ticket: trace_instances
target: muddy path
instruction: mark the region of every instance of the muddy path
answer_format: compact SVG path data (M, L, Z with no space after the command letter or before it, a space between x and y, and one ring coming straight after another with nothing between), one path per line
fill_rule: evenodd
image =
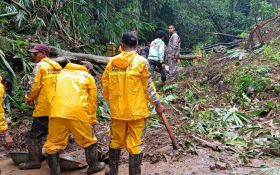
M206 175L204 174L215 175L230 174L235 175L255 174L254 172L258 171L262 165L273 166L279 165L278 162L271 158L265 160L251 159L251 166L243 166L239 159L225 152L218 152L211 149L198 146L195 153L189 149L183 149L182 147L178 150L174 151L171 146L169 138L163 126L155 129L149 128L148 129L145 140L145 154L142 167L142 174L147 175ZM41 169L37 170L30 170L26 171L20 170L14 165L10 158L6 156L5 151L1 150L0 153L0 163L1 175L48 175L49 173L48 167L45 160ZM67 149L61 156L62 157L66 155L71 157L85 164L84 150L79 147L71 140ZM98 125L96 129L101 146L104 151L108 150L107 145L109 141L108 134L108 123L106 122ZM128 154L124 149L121 156L120 175L128 175ZM61 173L67 175L79 175L85 174L86 169L83 170ZM184 142L184 140L181 135L178 139L181 146ZM104 171L96 174L99 175L104 174Z
M215 160L213 156L217 157L216 153L212 154L210 150L206 149L198 149L198 155L187 154L178 160L162 160L156 163L152 163L144 160L142 167L142 174L145 175L194 175L192 174L198 175L202 175L207 174L211 175L234 174L248 174L257 169L253 168L244 167L236 165L234 160L227 159L227 160L223 157L227 165L228 166L226 170L217 169L211 170L210 169L211 166L215 165ZM43 166L38 170L27 170L23 171L18 169L9 158L2 158L0 162L1 175L48 175L49 173L48 167L46 161L43 162ZM123 162L120 166L119 175L128 175L128 167L127 163ZM85 174L86 169L82 170L76 171L61 173L67 175L74 175ZM74 153L78 155L83 155L83 150L79 150ZM103 172L97 173L97 175L101 175L104 174L104 170ZM256 161L260 165L265 162L260 162ZM85 162L84 158L82 158L81 162Z

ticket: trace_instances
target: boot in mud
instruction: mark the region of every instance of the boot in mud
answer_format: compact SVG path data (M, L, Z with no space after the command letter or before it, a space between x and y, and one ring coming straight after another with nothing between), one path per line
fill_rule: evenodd
M121 149L116 149L110 148L109 151L109 167L106 168L105 175L118 175L118 169L120 157Z
M87 168L87 173L88 175L101 171L105 168L105 163L103 162L98 162L98 147L97 143L94 144L86 148L85 149L86 160L89 166L88 170Z

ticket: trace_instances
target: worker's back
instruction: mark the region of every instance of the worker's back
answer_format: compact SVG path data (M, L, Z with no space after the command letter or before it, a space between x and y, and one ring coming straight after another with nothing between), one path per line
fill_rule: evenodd
M68 63L66 66L57 77L56 91L51 106L51 112L50 117L57 117L70 119L75 120L80 120L86 122L90 122L90 118L92 114L89 112L93 110L89 101L89 91L92 90L96 93L96 88L95 83L93 78L87 71L86 67L76 64Z
M133 52L124 52L112 58L108 64L102 79L103 83L103 93L104 97L108 100L110 106L111 116L112 118L122 120L135 120L148 117L149 113L147 101L147 96L145 92L148 86L145 82L144 83L145 78L149 77L149 73L147 67L147 60L136 53L137 52L131 51Z

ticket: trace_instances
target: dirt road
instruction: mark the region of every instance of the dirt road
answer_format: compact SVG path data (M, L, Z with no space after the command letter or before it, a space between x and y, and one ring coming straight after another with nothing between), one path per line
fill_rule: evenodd
M235 159L231 158L228 158L223 155L218 155L221 153L214 153L207 149L202 148L198 150L198 155L187 154L182 156L178 160L174 160L160 161L156 163L152 164L150 162L144 161L142 167L142 175L206 175L243 175L248 174L252 171L256 170L255 168L251 168L239 166ZM0 162L1 175L49 175L48 167L46 161L43 162L43 167L39 170L30 170L26 171L20 170L14 165L10 159L6 157L1 159ZM219 159L219 157L223 157L226 165L227 165L226 170L222 170L218 168L210 171L210 167L214 165L217 161L214 159ZM119 175L128 175L128 168L127 163L121 163ZM81 175L85 174L86 169L82 170L62 173L62 175ZM253 160L255 165L256 166L266 163L263 161ZM83 156L83 150L79 150L75 153ZM103 175L105 171L95 174L97 175ZM125 159L126 155L123 155L122 158ZM80 160L83 162L85 160ZM168 157L165 158L169 159Z

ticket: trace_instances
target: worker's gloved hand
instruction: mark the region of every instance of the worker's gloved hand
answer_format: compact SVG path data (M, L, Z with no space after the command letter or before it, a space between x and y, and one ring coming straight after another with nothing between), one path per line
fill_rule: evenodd
M164 113L162 112L166 112L164 111L166 110L164 106L159 103L160 104L157 104L155 109L158 115L160 116Z
M5 144L5 148L8 149L12 147L13 145L13 140L8 131L6 131L4 132Z

